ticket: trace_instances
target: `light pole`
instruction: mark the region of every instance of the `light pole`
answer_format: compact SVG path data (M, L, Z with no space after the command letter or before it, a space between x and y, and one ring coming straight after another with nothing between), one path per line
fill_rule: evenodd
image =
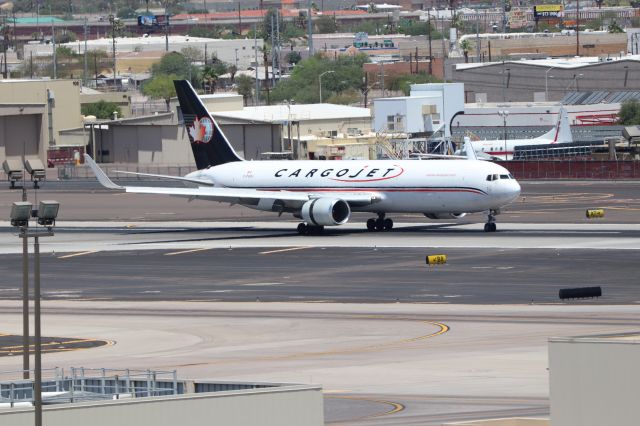
M507 159L507 133L506 129L507 117L510 113L506 110L499 110L497 114L503 118L503 130L504 142L504 146L505 162Z
M322 103L322 76L326 74L333 73L335 73L335 71L330 70L324 72L319 75L319 103Z
M548 91L548 73L553 69L557 67L549 67L545 72L545 101L549 102ZM552 76L551 76L552 78L554 77Z
M35 414L35 426L42 426L42 393L41 332L40 287L40 266L39 237L54 236L53 230L59 209L58 201L44 200L40 202L37 210L32 210L32 203L25 201L13 203L10 215L11 225L18 228L20 232L19 237L25 239L34 238L34 291L33 295L34 301L34 380L33 395ZM38 231L37 226L35 231L29 233L28 224L30 217L36 217L38 224L46 227L46 231Z
M235 65L237 71L238 68L238 50L240 49L236 48L235 49Z
M574 75L575 85L576 92L579 92L579 88L578 81L579 78L583 77L583 74L581 73L582 74Z

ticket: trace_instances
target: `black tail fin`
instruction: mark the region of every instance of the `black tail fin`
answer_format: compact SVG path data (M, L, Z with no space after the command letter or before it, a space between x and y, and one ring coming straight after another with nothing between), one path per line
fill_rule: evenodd
M175 80L174 83L178 99L182 112L185 127L187 131L198 170L234 161L242 161L232 147L228 140L202 103L202 102L188 80Z

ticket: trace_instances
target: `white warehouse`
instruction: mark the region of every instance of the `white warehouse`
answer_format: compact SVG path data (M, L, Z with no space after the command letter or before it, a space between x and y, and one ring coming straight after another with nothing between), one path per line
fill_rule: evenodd
M374 131L384 133L433 133L444 131L445 138L451 136L450 123L453 117L457 114L464 111L464 85L460 83L440 83L436 84L416 84L411 86L411 96L374 99Z

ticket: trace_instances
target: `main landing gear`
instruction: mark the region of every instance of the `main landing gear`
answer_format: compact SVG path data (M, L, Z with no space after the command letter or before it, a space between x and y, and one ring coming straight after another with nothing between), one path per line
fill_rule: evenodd
M484 232L496 232L497 228L495 221L495 216L499 213L495 210L490 210L487 216L487 222L484 226Z
M385 219L385 213L378 213L378 218L376 219L372 218L367 220L367 229L370 231L381 231L385 230L385 231L393 229L393 221L390 219Z
M323 233L324 231L324 226L321 226L309 225L305 223L300 223L297 227L297 232L301 235L319 235Z

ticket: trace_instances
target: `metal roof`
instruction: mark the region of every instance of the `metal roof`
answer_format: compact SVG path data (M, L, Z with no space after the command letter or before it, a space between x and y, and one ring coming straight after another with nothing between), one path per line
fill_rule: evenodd
M579 92L570 92L562 99L561 103L565 105L581 105L605 103L609 104L614 103L621 103L627 100L632 99L640 100L640 91L588 91L586 92L583 91Z
M371 119L371 112L368 108L354 107L332 104L307 104L299 105L293 104L289 106L285 104L281 105L277 105L253 107L246 107L242 110L238 111L224 111L215 113L216 116L231 118L246 119L252 119L276 123L281 123L289 120L296 121L314 120L367 119Z

